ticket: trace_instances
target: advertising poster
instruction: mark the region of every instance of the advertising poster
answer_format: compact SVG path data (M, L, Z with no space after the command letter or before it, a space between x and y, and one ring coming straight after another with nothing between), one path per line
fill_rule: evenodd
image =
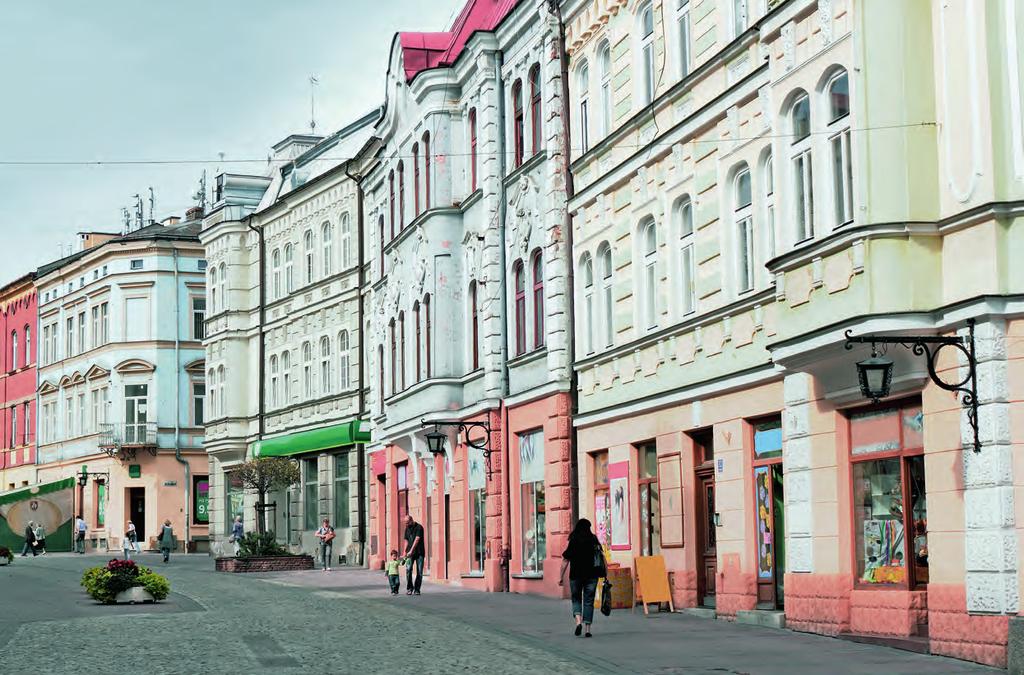
M630 546L629 499L628 462L621 462L609 464L609 493L611 504L611 549L616 550L629 550Z

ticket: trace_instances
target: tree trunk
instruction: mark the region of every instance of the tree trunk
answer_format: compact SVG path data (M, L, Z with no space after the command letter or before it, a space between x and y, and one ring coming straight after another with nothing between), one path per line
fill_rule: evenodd
M265 534L265 509L266 493L261 491L259 494L260 500L256 506L257 526L257 533L261 535Z

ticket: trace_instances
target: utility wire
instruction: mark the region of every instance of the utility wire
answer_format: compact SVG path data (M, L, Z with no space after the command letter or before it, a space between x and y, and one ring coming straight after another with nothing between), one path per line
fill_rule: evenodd
M168 159L148 160L140 159L118 160L0 160L0 166L113 166L222 164L268 164L268 158L256 158L228 159ZM615 144L613 148L626 148L671 147L680 143L684 145L696 144L738 143L748 141L795 138L795 134L765 134L755 136L745 137L706 139L693 139L675 142L661 142L626 144ZM918 127L934 127L938 124L933 121L919 122L848 129L852 133L858 133ZM302 161L303 164L321 161L340 162L351 161L354 157L337 157L321 156ZM434 157L468 157L474 153L437 153ZM835 135L836 130L811 131L809 135ZM271 160L269 162L283 165L295 163L294 159ZM494 152L484 153L476 152L477 157L496 157L499 153ZM388 159L412 159L412 155L395 154ZM514 148L504 153L511 157L515 152ZM571 147L570 150L579 152L580 148Z

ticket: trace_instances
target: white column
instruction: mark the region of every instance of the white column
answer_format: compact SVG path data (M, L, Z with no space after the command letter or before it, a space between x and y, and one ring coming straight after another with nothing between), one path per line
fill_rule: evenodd
M813 522L810 420L813 401L813 377L805 373L795 373L784 377L784 396L785 402L784 423L783 464L785 487L785 515L787 558L786 565L789 572L814 572L813 539L814 530Z

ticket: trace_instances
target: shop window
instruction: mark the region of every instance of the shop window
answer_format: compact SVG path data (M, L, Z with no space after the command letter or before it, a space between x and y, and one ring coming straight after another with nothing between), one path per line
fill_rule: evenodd
M318 479L318 461L316 457L303 460L303 486L304 508L304 530L315 530L318 526L318 492L319 488Z
M542 430L519 435L520 482L521 498L521 521L522 573L527 574L541 574L543 570L543 562L546 556L546 536L545 531L546 509L544 482L544 451Z
M208 525L209 521L209 480L208 476L193 476L192 503L192 523L198 525Z
M608 451L602 451L593 454L593 465L595 533L604 548L609 548L611 544L611 511L609 497Z
M105 513L107 498L107 486L103 483L97 483L95 496L96 500L96 517L95 521L98 528L105 527Z
M404 552L405 522L406 517L409 513L408 467L407 462L396 466L397 484L399 537L397 541L400 552Z
M231 525L236 517L244 515L244 486L240 477L234 472L230 472L225 475L225 504L227 507L225 510L226 530L230 531Z
M468 474L467 478L471 516L472 539L471 562L471 571L475 573L483 573L486 554L486 466L482 451L474 448L468 448Z
M657 452L655 443L651 442L637 447L639 474L638 486L640 503L640 555L649 556L658 554L660 550L660 515L659 504Z
M335 472L334 485L334 516L333 525L337 528L345 528L350 527L349 459L348 454L339 454L334 457Z
M912 588L928 583L927 511L923 454L923 416L920 405L906 405L853 414L850 418L850 445L853 464L854 548L858 583L871 586L904 586Z
M768 421L753 423L754 435L754 451L756 460L761 460L782 457L782 427L780 417Z

